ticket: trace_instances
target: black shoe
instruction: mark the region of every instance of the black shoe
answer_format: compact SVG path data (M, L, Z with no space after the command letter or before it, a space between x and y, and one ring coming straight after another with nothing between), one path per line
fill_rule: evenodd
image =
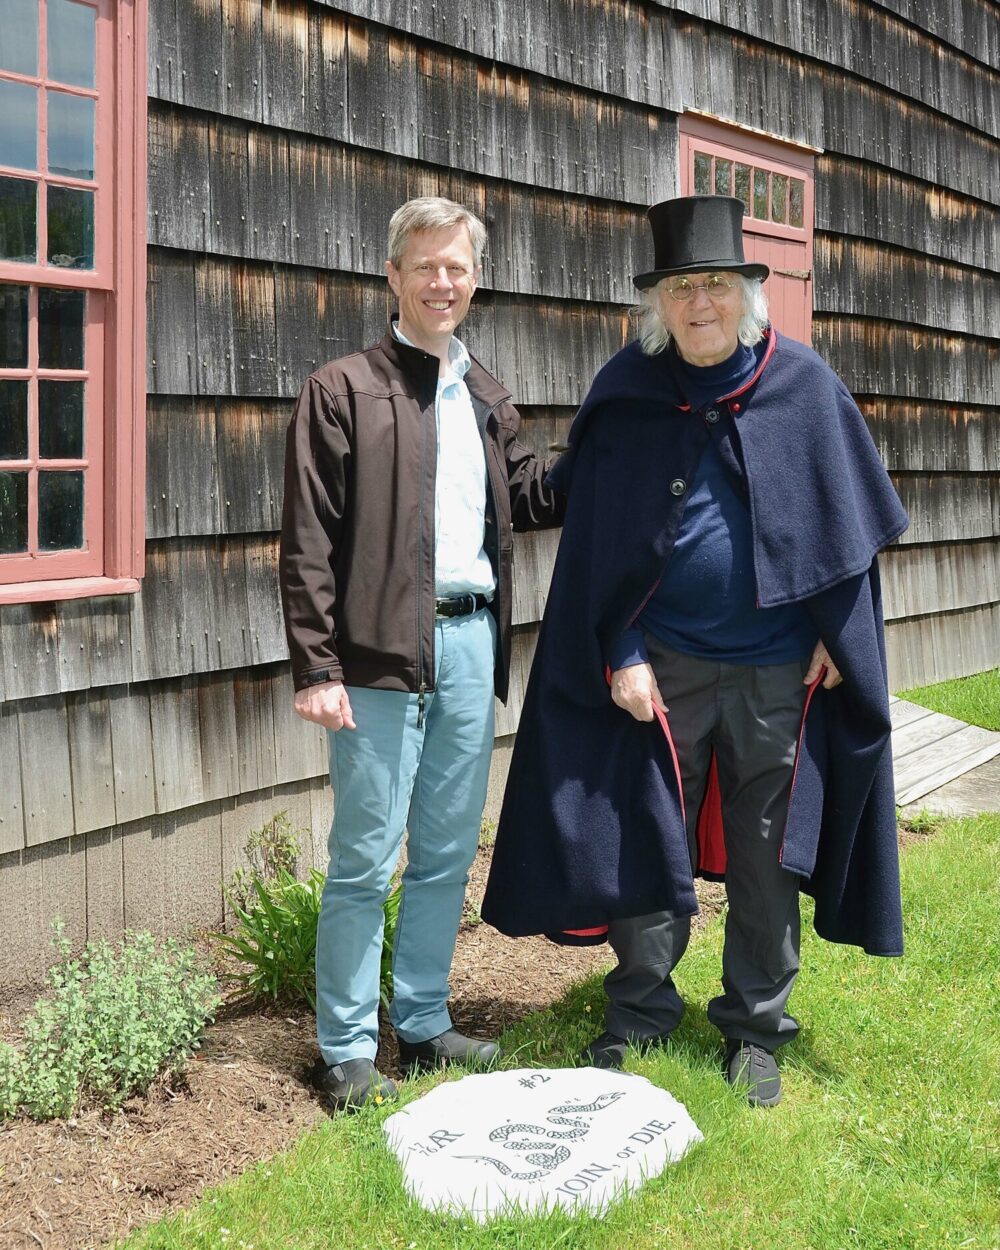
M415 1071L428 1071L451 1063L468 1066L486 1066L501 1056L501 1050L495 1041L469 1038L454 1029L450 1029L437 1036L418 1043L412 1043L398 1037L400 1067L404 1074L408 1075Z
M358 1058L327 1066L321 1066L316 1083L325 1096L331 1110L356 1110L367 1104L378 1104L398 1097L396 1085L377 1071L372 1061L366 1058Z
M725 1063L726 1080L735 1088L745 1090L748 1103L752 1105L768 1107L777 1105L781 1099L781 1078L776 1062L772 1053L762 1046L739 1039L727 1039Z
M589 1043L581 1053L581 1059L585 1065L604 1070L620 1070L623 1065L625 1052L628 1046L627 1039L606 1031Z
M669 1038L669 1034L656 1035L649 1037L634 1036L627 1038L608 1032L604 1032L592 1041L581 1053L581 1059L585 1065L605 1070L620 1070L623 1065L625 1053L630 1046L641 1053L655 1046L663 1045Z

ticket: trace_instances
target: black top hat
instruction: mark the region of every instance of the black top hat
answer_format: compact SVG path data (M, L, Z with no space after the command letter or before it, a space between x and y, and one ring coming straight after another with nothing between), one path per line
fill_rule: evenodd
M655 254L653 269L634 277L634 285L640 289L647 289L669 274L722 270L739 272L751 278L765 279L770 271L765 264L746 262L743 249L742 226L744 207L741 199L725 196L691 196L671 199L652 206L647 212L653 235Z

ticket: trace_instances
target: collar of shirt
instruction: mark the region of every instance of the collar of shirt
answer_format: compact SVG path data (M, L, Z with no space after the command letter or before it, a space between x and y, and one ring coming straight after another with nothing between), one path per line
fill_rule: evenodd
M447 387L463 380L471 365L471 358L463 343L456 336L452 336L448 350L448 363L446 375L438 379L439 388ZM393 333L398 340L407 346L416 347L400 330L397 322L392 322Z

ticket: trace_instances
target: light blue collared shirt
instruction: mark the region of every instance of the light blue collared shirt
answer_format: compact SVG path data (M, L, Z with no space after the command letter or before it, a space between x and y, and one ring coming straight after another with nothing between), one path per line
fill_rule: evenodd
M484 448L465 378L472 362L463 343L453 335L449 345L449 359L445 374L438 378L435 406L437 437L437 466L435 490L435 594L443 597L472 592L492 597L495 585L492 567L483 545L487 483ZM393 322L393 331L399 341L411 347L415 346Z

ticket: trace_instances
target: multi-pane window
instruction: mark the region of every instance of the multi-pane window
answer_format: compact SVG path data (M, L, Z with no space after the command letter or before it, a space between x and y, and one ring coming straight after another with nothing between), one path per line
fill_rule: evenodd
M694 194L734 196L742 200L747 218L804 228L805 195L806 179L772 171L748 160L741 161L695 149L694 154Z
M134 260L143 250L135 218L134 122L122 122L121 106L134 82L121 50L135 58L135 9L117 0L0 0L0 601L134 588L120 583L139 572L122 547L135 551L134 508L126 516L113 492L142 474L139 466L111 462L108 453L124 441L116 434L141 422L142 405L131 388L123 395L121 384L142 368L133 358L137 342L131 326L107 331L136 296ZM123 40L123 10L130 28ZM98 579L71 587L72 579Z

